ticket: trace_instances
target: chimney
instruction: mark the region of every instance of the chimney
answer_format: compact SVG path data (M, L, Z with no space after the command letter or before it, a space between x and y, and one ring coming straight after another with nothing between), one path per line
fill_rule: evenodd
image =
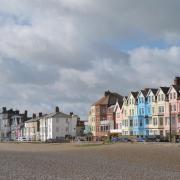
M32 118L35 119L36 118L36 114L34 112Z
M174 82L175 87L176 86L180 86L180 77L175 77Z
M39 112L39 117L42 117L42 112Z
M19 115L19 110L17 110L16 109L15 114Z
M28 113L26 109L24 112L24 117L27 118L27 115Z
M104 95L106 96L110 95L111 92L108 90L109 91L105 91Z
M4 114L6 111L6 107L3 107L2 109Z
M56 106L55 111L56 113L60 112L59 108L60 107Z
M23 122L27 121L27 110L25 110L24 113L23 118Z
M70 112L70 116L73 116L73 112Z

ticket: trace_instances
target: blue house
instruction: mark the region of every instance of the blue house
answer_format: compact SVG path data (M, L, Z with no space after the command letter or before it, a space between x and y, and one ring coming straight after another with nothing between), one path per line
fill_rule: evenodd
M155 113L156 101L157 99L156 94L158 90L159 89L151 89L153 88L149 89L149 93L148 91L146 98L147 96L147 100L146 107L147 111L146 126L146 135L150 135L154 134L152 132L153 128L152 117Z
M148 93L149 89L143 89L145 90L140 90L138 94L138 98L137 96L138 100L137 108L138 122L138 133L139 133L138 135L142 136L146 136L147 134L146 128L148 123L147 116L148 112L147 107L147 99L146 97Z

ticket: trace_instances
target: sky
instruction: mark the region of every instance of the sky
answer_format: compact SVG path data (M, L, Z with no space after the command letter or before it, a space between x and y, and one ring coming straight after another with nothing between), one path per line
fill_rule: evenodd
M103 0L8 0L0 0L0 107L6 106L24 111L26 108L30 113L47 112L54 111L54 107L58 105L61 111L68 113L72 111L86 121L90 105L103 96L106 90L117 92L122 95L127 95L129 91L138 90L149 87L167 86L171 84L175 76L180 76L180 12L179 10L180 4L179 0Z

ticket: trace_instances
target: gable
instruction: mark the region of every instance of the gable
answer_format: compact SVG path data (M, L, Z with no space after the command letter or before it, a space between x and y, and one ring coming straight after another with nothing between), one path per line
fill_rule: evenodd
M175 90L174 86L171 86L167 94L173 93L176 92L177 94L176 88Z
M159 88L156 94L157 97L159 94L164 94L164 93L161 88Z
M155 96L153 92L151 91L153 90L150 90L147 96Z
M143 95L142 91L139 91L137 98L140 97L144 97L144 93Z

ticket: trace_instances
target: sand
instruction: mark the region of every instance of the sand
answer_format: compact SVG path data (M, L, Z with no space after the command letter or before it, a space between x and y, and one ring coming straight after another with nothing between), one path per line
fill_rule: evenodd
M57 180L87 180L132 180L130 179L137 180L153 180L157 179L168 180L180 180L180 145L174 144L156 144L150 143L140 144L122 143L109 145L91 146L85 146L70 144L29 144L23 143L19 144L7 143L0 143L0 180L22 180L26 179L31 180Z

